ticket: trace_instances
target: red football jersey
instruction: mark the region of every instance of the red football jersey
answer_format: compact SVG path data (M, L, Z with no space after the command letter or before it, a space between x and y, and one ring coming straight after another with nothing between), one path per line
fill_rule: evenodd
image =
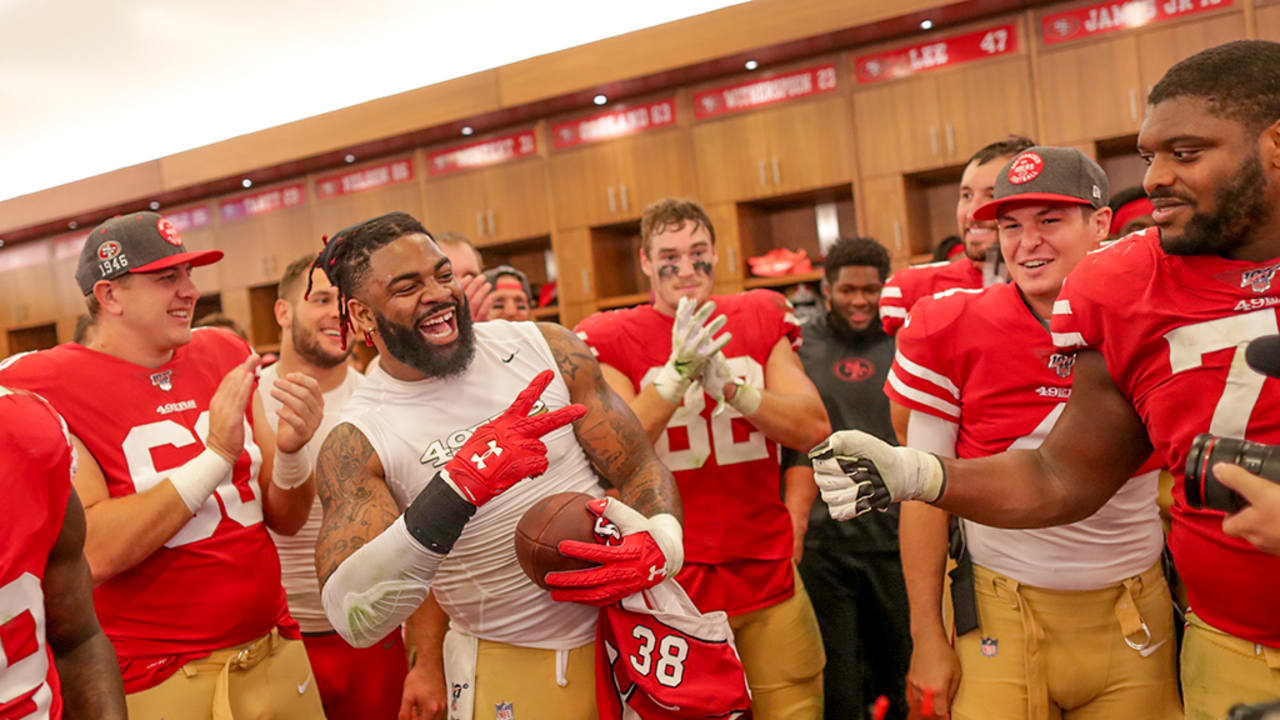
M629 596L616 604L602 608L597 630L596 663L597 703L601 720L674 720L719 718L729 720L741 717L750 709L751 697L742 663L734 645L732 631L724 612L701 614L678 584L669 580L645 591Z
M883 328L891 336L895 335L902 326L909 312L917 301L939 292L955 288L980 289L984 287L984 274L982 265L965 257L954 261L944 261L908 267L893 274L883 288L879 303L879 312Z
M74 454L61 419L46 402L33 395L0 387L0 498L6 518L0 525L0 718L19 720L57 720L62 714L60 685L52 651L46 641L45 599L43 585L48 558L60 534L71 488Z
M127 692L136 692L162 681L188 659L204 656L213 650L242 643L280 627L288 636L297 637L296 624L287 612L278 557L264 524L258 477L262 456L252 437L252 413L246 412L245 448L231 472L183 529L143 562L96 587L94 597L99 618L118 655ZM119 497L151 489L175 469L202 452L209 422L209 402L224 375L251 352L245 342L223 330L198 328L167 364L153 370L72 343L15 358L0 371L0 384L28 389L48 399L101 466L111 497Z
M789 516L780 498L779 447L732 408L712 417L716 402L695 382L654 447L677 480L684 506L686 567L679 579L701 610L747 611L790 596L794 580L790 566L792 531ZM600 313L583 320L575 330L600 361L628 376L636 392L650 384L670 356L673 318L660 314L651 304L639 307ZM723 351L734 373L763 388L765 362L782 337L798 348L801 331L789 303L782 295L765 289L734 295L713 297L719 313L728 317L725 328L733 337ZM718 565L722 579L730 579L738 569L752 574L752 581L742 583L744 592L723 592L724 582L705 583L688 574L700 572L696 566ZM724 565L739 561L771 561L763 564Z
M1280 648L1280 619L1275 612L1275 598L1280 596L1280 560L1222 532L1222 512L1189 509L1183 487L1186 461L1193 438L1204 432L1271 444L1280 443L1280 383L1251 370L1244 362L1245 347L1252 339L1279 331L1275 307L1280 304L1280 288L1271 287L1280 264L1275 260L1259 263L1232 260L1210 255L1175 256L1161 250L1157 228L1148 229L1088 255L1067 279L1053 313L1054 341L1063 353L1089 347L1102 353L1112 378L1142 418L1150 440L1175 477L1170 544L1193 610L1210 625L1254 642Z

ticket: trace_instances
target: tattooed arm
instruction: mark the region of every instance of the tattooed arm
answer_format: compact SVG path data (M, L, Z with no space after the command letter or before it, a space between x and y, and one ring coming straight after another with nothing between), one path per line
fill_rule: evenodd
M348 422L335 427L325 440L318 457L315 472L318 493L323 507L323 520L318 539L315 558L317 574L322 586L344 560L390 526L400 513L386 484L381 461L363 433Z
M623 502L646 516L668 513L682 520L682 509L678 490L673 476L658 458L648 437L628 405L605 381L599 365L583 342L565 327L549 323L538 323L539 328L551 349L574 402L585 405L588 413L574 425L578 441L597 472L619 491Z

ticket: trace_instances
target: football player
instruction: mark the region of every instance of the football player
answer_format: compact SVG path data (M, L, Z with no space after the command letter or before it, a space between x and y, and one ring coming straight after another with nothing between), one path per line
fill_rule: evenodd
M996 174L1013 157L1035 143L1025 137L1011 136L1004 140L992 143L976 151L965 165L960 182L960 192L956 207L956 219L965 257L954 261L948 260L905 268L893 274L883 288L879 303L879 311L884 330L892 336L901 328L908 312L919 299L952 288L980 289L1005 279L1005 271L999 268L1000 259L996 245L996 228L993 221L973 218L973 210L991 199Z
M90 570L82 551L85 535L84 511L71 483L76 458L62 419L43 399L31 394L0 387L0 497L7 517L0 527L0 716L8 718L100 718L104 720L122 720L127 716L117 658L94 613Z
M673 471L685 502L686 562L678 580L702 612L727 611L752 691L754 714L771 718L821 718L823 650L812 606L792 563L793 531L787 507L781 499L779 444L804 451L830 430L825 408L796 355L801 333L788 301L780 294L765 289L731 296L711 296L716 255L714 229L703 208L693 201L666 199L645 208L641 224L640 265L650 281L654 303L630 309L600 313L586 319L575 329L599 362L606 382L629 403L665 465Z
M962 520L966 551L951 587L955 609L955 650L940 613L949 522L945 512L918 502L902 507L901 544L911 610L912 660L909 676L911 703L918 708L926 691L935 693L935 713L960 719L1070 716L1176 718L1180 716L1175 673L1171 599L1159 562L1164 538L1156 507L1156 466L1130 479L1100 510L1078 523L1041 530L1006 530ZM947 457L980 457L1013 447L1034 449L1054 425L1071 391L1071 356L1056 354L1047 324L1064 277L1109 234L1111 211L1105 204L1108 180L1099 166L1076 149L1033 147L1016 156L995 179L994 200L975 209L974 218L998 222L999 245L1013 281L984 289L942 293L918 301L897 337L897 354L884 389L890 400L908 413L908 445Z
M215 707L241 713L271 702L279 718L313 718L323 712L295 621L289 615L280 578L280 563L266 527L287 534L303 526L315 492L309 462L301 451L322 418L322 400L315 380L297 373L277 380L271 392L282 405L275 433L253 391L258 358L243 340L220 328L191 330L191 315L200 294L191 279L192 267L219 261L222 251L187 251L174 225L158 214L143 212L112 218L90 232L75 272L98 331L88 347L72 343L14 358L0 373L0 383L40 393L65 417L79 456L74 486L85 506L87 529L85 552L93 576L97 614L117 653L132 719L172 717L177 707L190 719L212 718Z
M907 448L891 448L863 434L839 433L815 450L817 482L840 518L892 501L919 499L976 522L1003 527L1041 527L1074 522L1092 514L1123 486L1154 450L1175 476L1173 520L1169 543L1192 606L1182 652L1182 685L1187 718L1221 718L1232 705L1280 696L1280 623L1272 599L1280 595L1280 559L1223 532L1223 512L1189 507L1182 482L1193 437L1205 432L1274 444L1280 441L1280 387L1246 367L1243 349L1253 338L1278 332L1275 275L1280 264L1280 59L1280 43L1241 40L1204 50L1174 65L1151 90L1137 149L1149 165L1144 182L1157 226L1086 257L1066 281L1053 309L1052 330L1057 352L1075 355L1072 395L1058 423L1037 449L1008 451L980 459L951 460Z
M603 381L589 351L568 330L552 324L472 323L463 291L448 259L414 217L392 212L349 227L335 235L317 262L340 292L343 327L348 321L379 349L381 362L355 391L317 459L317 480L325 514L315 556L327 617L347 641L360 648L380 641L423 604L429 589L452 622L443 646L452 717L491 717L495 708L520 718L596 718L594 646L597 608L662 581L680 568L682 553L679 496L670 474L657 459L632 414ZM596 471L619 488L622 501L611 498L599 512L622 527L618 514L630 514L621 546L604 548L603 568L569 573L574 589L557 591L558 602L524 576L515 556L513 534L523 512L546 495L570 490L600 495Z

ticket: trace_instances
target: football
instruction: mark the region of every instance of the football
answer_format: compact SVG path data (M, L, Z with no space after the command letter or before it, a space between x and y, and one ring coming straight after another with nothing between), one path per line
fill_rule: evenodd
M566 492L547 496L528 509L518 523L515 534L515 550L521 568L534 583L545 589L552 589L545 582L545 575L549 572L577 570L593 567L595 563L561 555L557 548L561 540L577 540L585 542L596 542L594 528L596 516L588 509L588 503L594 498L586 493Z

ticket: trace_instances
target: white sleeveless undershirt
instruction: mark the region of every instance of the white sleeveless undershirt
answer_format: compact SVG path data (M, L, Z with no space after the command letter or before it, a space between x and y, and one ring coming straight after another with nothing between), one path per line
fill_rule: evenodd
M544 337L534 324L491 321L475 324L476 352L470 365L459 377L408 382L397 380L378 367L371 371L346 405L342 418L365 434L381 461L389 488L402 511L463 444L475 428L502 413L538 372L551 368L556 376L541 397L551 411L571 404L569 392ZM525 576L514 553L514 530L523 512L544 496L572 490L602 496L594 473L569 424L542 437L548 450L549 470L541 476L521 482L478 509L433 578L432 590L457 629L486 640L546 649L570 649L593 642L598 609L584 605L557 602Z

